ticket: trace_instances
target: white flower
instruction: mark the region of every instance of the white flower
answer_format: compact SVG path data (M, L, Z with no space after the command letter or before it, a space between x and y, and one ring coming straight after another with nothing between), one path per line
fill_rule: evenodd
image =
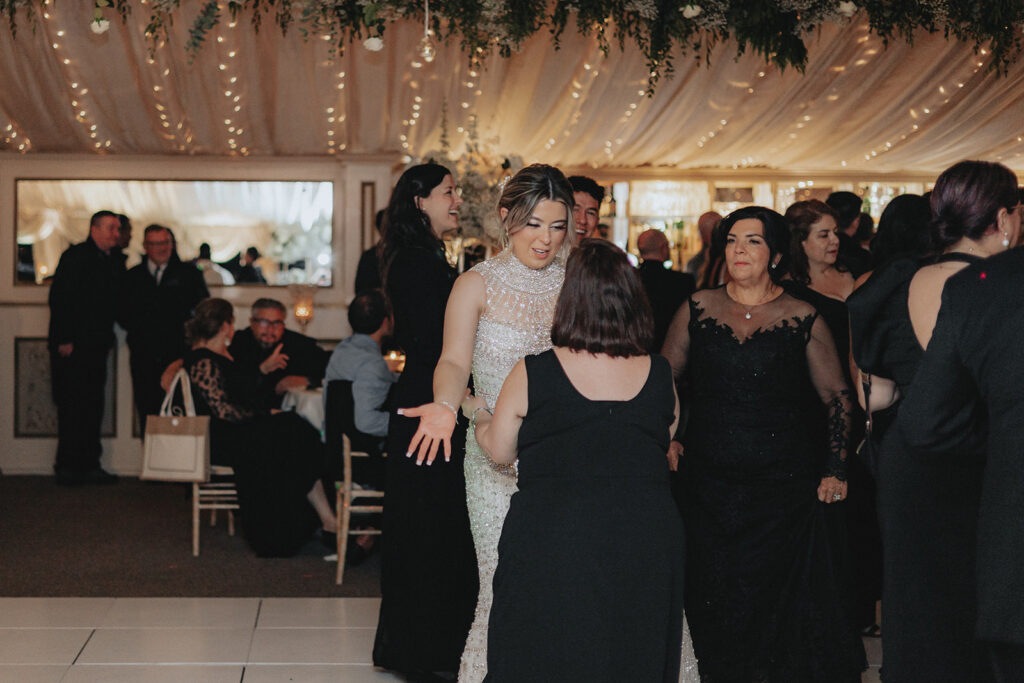
M680 10L685 18L690 19L694 18L701 14L702 10L701 6L696 4L690 3L681 8Z
M381 38L377 36L372 36L363 41L363 45L365 49L375 52L383 50L384 44Z
M104 33L108 30L110 26L110 22L105 19L95 19L90 23L90 27L93 33L98 34Z
M838 3L838 11L845 16L850 17L858 11L858 7L855 2L844 1Z

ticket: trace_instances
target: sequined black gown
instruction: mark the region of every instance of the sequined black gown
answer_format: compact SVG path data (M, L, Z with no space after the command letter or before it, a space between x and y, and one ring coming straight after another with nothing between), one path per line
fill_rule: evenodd
M829 330L810 305L785 294L748 312L720 288L698 292L675 316L663 350L676 372L686 371L684 400L689 406L689 420L684 441L684 520L687 532L686 613L703 681L771 682L786 683L859 681L859 644L848 619L827 532L823 506L815 494L822 476L845 477L851 402ZM815 394L829 407L829 452L825 458L816 447L822 440L810 431L806 413Z

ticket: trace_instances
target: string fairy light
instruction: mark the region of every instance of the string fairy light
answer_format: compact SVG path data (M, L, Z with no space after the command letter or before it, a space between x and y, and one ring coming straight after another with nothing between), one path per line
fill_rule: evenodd
M61 42L67 32L63 29L53 29L56 18L52 3L45 3L49 9L43 12L44 24L44 31L49 35L53 35L51 46L60 71L68 87L69 95L69 104L73 114L73 118L84 128L96 152L103 152L111 147L112 141L108 138L101 139L98 126L90 114L84 99L89 93L89 89L81 84L81 77L76 77L77 67ZM27 151L27 148L19 151Z
M227 28L230 33L231 42L235 47L228 48L224 46L227 41L222 34L217 37L217 48L219 60L217 69L221 74L221 84L227 112L222 121L227 137L227 143L231 153L235 154L248 155L249 149L239 142L244 133L244 128L241 124L242 113L241 95L238 91L241 87L238 82L238 77L233 67L240 50L236 36L237 19L227 23Z

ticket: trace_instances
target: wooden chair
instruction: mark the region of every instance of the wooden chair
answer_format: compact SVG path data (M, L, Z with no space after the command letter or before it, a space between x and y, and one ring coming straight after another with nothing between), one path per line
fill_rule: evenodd
M351 529L351 514L383 512L384 491L356 488L353 479L353 458L373 458L385 455L374 450L379 439L362 433L355 427L352 382L344 380L332 380L325 385L325 440L329 458L335 458L337 454L341 455L340 472L335 471L338 564L336 574L336 585L342 585L349 535L381 535L381 529ZM354 451L353 442L357 447Z
M234 518L233 511L239 509L237 489L233 478L234 474L232 467L212 465L210 469L211 479L205 482L194 482L192 489L192 546L193 556L198 556L199 552L200 528L200 516L202 510L210 510L210 526L215 526L217 510L227 510L228 534L234 536Z
M343 435L343 479L336 482L337 556L336 585L342 585L349 535L381 535L381 528L361 529L351 529L351 514L356 513L382 513L384 492L378 490L354 489L352 477L352 457L371 457L368 453L351 450L351 443L348 435ZM371 500L380 501L373 504L360 503L356 505L355 500Z

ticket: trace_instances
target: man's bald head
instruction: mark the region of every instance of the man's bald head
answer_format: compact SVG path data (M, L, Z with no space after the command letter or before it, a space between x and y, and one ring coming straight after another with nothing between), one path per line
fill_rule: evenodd
M637 242L637 246L641 259L646 260L664 261L669 259L669 243L666 237L662 231L655 229L650 229L638 235Z
M702 244L706 246L710 244L713 231L718 226L722 219L721 215L714 211L710 211L701 215L698 220L698 229Z

